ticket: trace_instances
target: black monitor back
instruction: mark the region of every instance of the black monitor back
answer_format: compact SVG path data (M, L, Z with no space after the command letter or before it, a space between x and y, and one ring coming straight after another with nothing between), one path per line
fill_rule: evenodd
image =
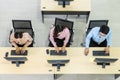
M48 60L47 59L48 63L53 64L64 64L69 62L71 60Z
M95 58L94 61L98 63L109 63L114 62L118 60L117 58Z

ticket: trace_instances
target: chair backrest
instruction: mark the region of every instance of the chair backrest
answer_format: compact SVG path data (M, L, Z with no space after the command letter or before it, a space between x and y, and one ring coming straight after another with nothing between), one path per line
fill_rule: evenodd
M31 20L12 20L13 27L15 32L27 32L32 36L30 37L34 37L34 32L32 27Z
M73 28L73 24L75 24L71 21L63 19L57 18L55 18L55 27L57 25L69 27L68 28L70 31L70 35L71 33L69 41L71 45L71 42L73 42L73 33L74 35Z
M68 28L68 29L72 30L73 28L73 22L71 21L66 20L58 18L55 18L55 26L58 25L63 26L67 26Z
M14 30L15 29L32 29L31 20L12 20Z
M12 20L12 21L14 32L28 32L33 39L32 45L34 42L34 32L32 27L31 20Z
M92 28L96 27L100 27L102 25L107 25L108 24L108 20L91 20L90 19L88 28L86 34L86 35L90 32Z

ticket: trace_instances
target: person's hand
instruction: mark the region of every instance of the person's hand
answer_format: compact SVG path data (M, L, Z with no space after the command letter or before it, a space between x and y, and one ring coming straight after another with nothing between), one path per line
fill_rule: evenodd
M22 47L21 50L21 54L24 54L25 52L25 47Z
M20 48L18 47L16 47L16 54L20 54Z
M105 47L105 53L108 54L109 54L110 50L109 52L109 47Z
M65 48L67 47L63 46L62 48L62 52L65 52L66 49Z
M89 48L85 48L84 53L86 56L87 56L89 52Z
M56 45L55 48L55 49L57 53L59 53L59 49Z

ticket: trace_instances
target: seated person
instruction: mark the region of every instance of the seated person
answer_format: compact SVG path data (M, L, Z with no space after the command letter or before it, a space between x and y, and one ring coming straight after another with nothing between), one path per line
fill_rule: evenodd
M50 41L49 45L50 47L54 47L58 54L59 50L58 46L59 47L62 47L62 51L64 52L66 47L69 47L70 45L69 41L70 37L70 33L69 29L65 26L61 26L57 25L58 26L52 27L52 29L50 31L50 38L49 36Z
M86 56L89 52L89 47L105 47L105 51L107 55L109 52L109 48L111 41L111 31L109 27L105 25L100 26L102 27L96 27L92 29L89 33L86 38L86 47L84 51L84 53Z
M16 53L18 54L26 52L25 51L26 46L27 47L31 47L32 41L33 40L31 36L30 37L29 33L25 32L15 32L11 34L10 37L10 42L12 45L13 46L16 48ZM21 48L20 49L20 47L21 47Z

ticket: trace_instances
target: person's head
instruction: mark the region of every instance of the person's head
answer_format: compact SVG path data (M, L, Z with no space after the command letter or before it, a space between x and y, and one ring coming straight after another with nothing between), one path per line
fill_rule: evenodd
M100 36L104 36L108 34L110 29L109 28L108 26L104 25L103 24L100 28Z
M54 29L54 33L53 37L57 37L59 32L62 32L66 27L64 25L60 26L61 25L56 25Z
M23 36L23 32L16 32L15 31L14 36L16 39L24 37Z

